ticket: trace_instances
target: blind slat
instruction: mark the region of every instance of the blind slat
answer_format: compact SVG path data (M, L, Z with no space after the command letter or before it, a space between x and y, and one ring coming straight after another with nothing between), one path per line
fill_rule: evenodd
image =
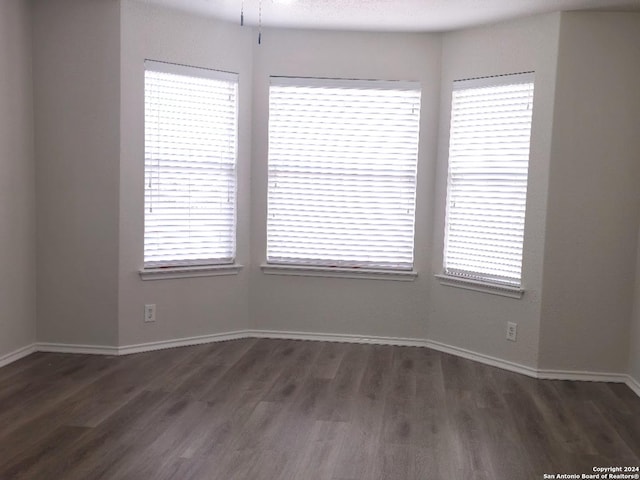
M147 61L145 72L145 221L144 262L146 267L231 263L235 259L237 122L237 75L204 69Z
M471 81L457 85L452 96L447 209L444 267L446 273L476 280L488 281L517 286L521 285L522 256L534 84L531 75L498 77L488 80Z
M269 97L268 217L267 230L267 262L302 265L371 267L395 269L410 269L413 265L415 193L421 93L418 83L310 79L272 78Z

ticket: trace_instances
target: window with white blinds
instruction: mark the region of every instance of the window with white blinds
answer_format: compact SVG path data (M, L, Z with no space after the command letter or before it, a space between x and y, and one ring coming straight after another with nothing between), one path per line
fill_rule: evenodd
M522 258L534 85L533 73L528 73L454 82L449 151L448 188L444 264L445 274L507 286L521 287Z
M171 266L224 264L234 262L236 243L236 177L238 76L234 74L152 61L145 61L145 189L144 264L147 268Z
M411 270L413 266L415 205L421 88L417 82L342 80L272 77L269 98L267 263L335 267L364 267L395 270Z

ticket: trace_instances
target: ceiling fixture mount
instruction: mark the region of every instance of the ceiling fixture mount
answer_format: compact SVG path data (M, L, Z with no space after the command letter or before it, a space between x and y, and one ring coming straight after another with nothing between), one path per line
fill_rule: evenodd
M258 0L258 44L260 45L261 43L262 25L262 0ZM242 0L241 4L240 23L241 26L244 26L244 0Z
M258 31L258 42L259 46L261 44L262 24L262 0L258 0L259 2L259 12Z

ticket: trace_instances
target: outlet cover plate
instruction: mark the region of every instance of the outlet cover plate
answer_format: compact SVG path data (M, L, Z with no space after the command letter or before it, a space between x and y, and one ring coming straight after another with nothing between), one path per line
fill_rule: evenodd
M144 321L147 322L155 322L156 320L156 305L154 304L146 304L144 310Z
M513 322L507 322L507 331L506 336L507 340L515 342L517 339L517 324Z

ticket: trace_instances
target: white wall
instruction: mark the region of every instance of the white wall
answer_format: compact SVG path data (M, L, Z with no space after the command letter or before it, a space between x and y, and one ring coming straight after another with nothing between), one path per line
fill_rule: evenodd
M119 104L120 98L119 69L120 13L118 0L35 0L34 5L34 75L36 143L37 241L38 341L100 345L113 345L117 344L118 286L118 214Z
M120 128L121 141L120 168L119 345L127 345L240 330L248 328L248 268L243 269L239 275L152 281L141 281L138 272L143 264L144 210L144 59L150 59L239 73L238 223L237 263L250 264L249 251L250 226L249 222L252 82L252 29L165 9L154 8L144 4L124 1L122 5L122 22ZM143 319L144 304L157 304L157 322L144 324Z
M254 80L251 239L252 258L250 296L250 316L253 328L270 330L422 338L426 335L426 315L429 293L429 246L432 235L432 207L439 90L440 40L438 35L422 34L385 34L269 29L262 33L262 45L254 47ZM403 282L380 280L322 278L264 275L259 266L265 261L266 241L268 103L269 75L402 80L422 81L421 133L419 151L415 262L419 275L415 282Z
M443 41L441 110L436 197L435 231L431 261L432 272L442 272L447 172L452 81L462 79L531 71L535 71L535 87L523 260L523 285L525 293L522 299L515 299L444 286L431 276L432 292L429 313L429 339L517 363L535 367L537 360L545 217L556 67L556 56L559 26L559 13L445 34ZM516 343L505 340L507 321L518 323L518 336Z
M637 92L640 75L640 13L577 13L562 14L559 50L551 168L550 173L541 319L540 368L609 372L623 372L627 370L630 319L632 311L640 200L640 143L637 138L640 121L640 97Z
M35 342L35 169L33 145L32 52L32 28L30 3L22 0L3 0L0 4L0 317L0 357Z
M34 249L37 253L38 331L39 341L99 345L128 345L253 328L271 330L427 339L532 367L621 372L629 366L636 379L640 376L640 306L632 313L633 299L640 305L640 291L634 291L640 198L640 145L637 141L640 107L636 86L640 73L640 15L634 14L575 13L546 15L445 34L385 34L265 29L260 47L254 30L126 0L34 0L34 121L31 117L30 78L30 32L27 3L9 0L0 4L0 70L12 72L0 78L0 113L0 189L21 201L0 203L0 221L15 227L0 236L0 265L2 269L0 355L34 341ZM268 98L269 75L420 80L423 88L417 201L415 263L419 276L414 282L264 275L259 266L265 259ZM240 275L142 282L137 274L143 263L144 62L146 58L240 73L239 199L238 262L246 266ZM453 79L535 70L536 84L523 269L524 297L518 300L442 286L432 275L441 271L451 86ZM34 248L34 212L32 120L35 124L37 244ZM141 312L145 303L157 303L157 323L144 325ZM504 339L507 320L518 322L518 343Z

